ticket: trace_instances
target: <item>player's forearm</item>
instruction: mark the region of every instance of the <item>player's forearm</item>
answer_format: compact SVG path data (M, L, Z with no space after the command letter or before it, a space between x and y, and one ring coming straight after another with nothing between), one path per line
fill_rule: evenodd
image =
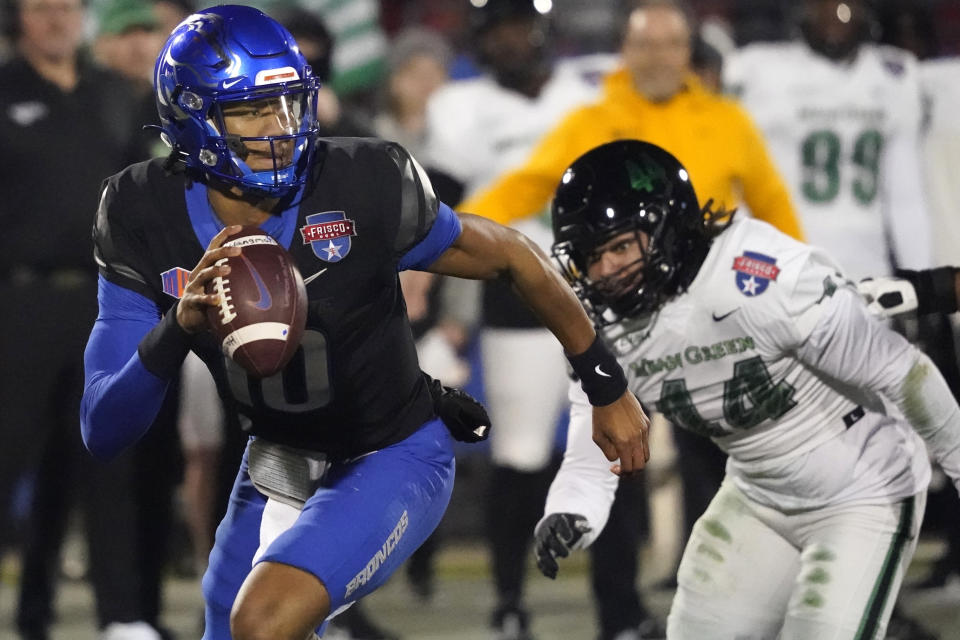
M509 272L515 288L543 323L558 339L564 347L565 354L593 407L608 407L626 397L627 381L621 366L598 335L576 296L559 273L535 243L518 234L528 246L525 252L516 252ZM617 455L624 457L624 453L618 450ZM643 417L638 404L636 410Z
M960 490L960 409L942 376L930 359L899 335L870 317L863 302L853 291L843 287L823 302L826 306L819 322L797 353L800 360L833 379L846 383L852 387L872 390L889 398L923 439L931 452Z
M506 274L520 296L543 323L558 339L568 354L580 354L590 346L595 337L594 328L575 295L558 271L553 267L548 258L536 244L520 234L516 234L523 247L510 252L511 257Z
M596 407L605 407L620 399L626 389L626 380L621 368L599 338L576 296L540 248L518 231L497 224L478 216L460 214L462 232L453 245L429 266L429 270L436 273L474 279L502 279L511 283L520 296L561 343L591 402Z
M952 480L960 492L960 409L941 373L926 355L917 351L915 360L901 384L887 393L907 419L924 440L931 454Z
M511 283L521 297L531 308L548 329L552 331L569 354L579 354L586 350L596 337L593 327L575 295L539 247L516 230L496 224L482 217L468 214L458 214L463 230L453 245L428 267L429 271L440 274L479 280L503 279Z
M81 405L81 427L84 444L95 457L109 459L135 443L146 433L159 412L169 382L158 379L146 370L135 355L124 369L112 375L100 375L93 378L86 385Z
M81 430L85 445L92 454L100 458L111 458L140 439L156 418L171 379L159 377L148 370L137 352L137 334L120 329L117 325L130 325L121 321L108 321L98 320L91 334L85 354L85 386L80 408ZM123 360L123 354L131 354Z
M561 467L551 484L544 510L544 517L554 513L574 513L585 516L592 530L585 533L577 547L587 547L599 536L607 522L619 481L617 477L609 471L609 463L592 439L592 410L579 385L573 383L571 387L571 410L565 451Z

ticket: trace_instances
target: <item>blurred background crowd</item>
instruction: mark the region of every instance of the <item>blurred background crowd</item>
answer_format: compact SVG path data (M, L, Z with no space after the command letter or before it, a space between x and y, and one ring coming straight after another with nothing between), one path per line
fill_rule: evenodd
M830 248L855 278L893 273L894 269L960 264L960 177L960 2L953 0L695 0L680 6L680 22L655 26L636 17L631 0L267 0L252 3L287 25L324 86L318 106L325 136L377 136L401 142L425 166L440 197L452 206L513 223L546 247L550 236L541 214L564 166L575 157L557 150L596 127L596 144L619 136L648 137L671 150L686 164L708 163L719 178L700 199L723 193L753 215ZM90 581L96 596L95 625L104 640L151 640L174 637L162 624L164 576L201 574L244 444L239 417L219 402L206 372L190 359L156 426L134 450L107 464L92 460L81 447L77 415L84 343L93 319L96 280L89 233L101 180L131 163L166 154L158 133L142 127L157 121L151 82L155 58L172 27L205 3L180 0L2 0L0 51L0 409L0 588L17 591L15 619L0 619L0 638L47 639L53 621L56 585L63 576ZM530 541L564 439L565 365L551 338L505 289L448 284L418 273L401 277L424 369L451 385L463 386L488 403L495 428L489 444L461 447L457 491L441 529L408 564L407 581L415 595L429 601L438 589L434 552L445 543L488 545L495 606L490 615L491 638L525 640L536 623L524 599ZM673 566L687 532L719 484L724 460L709 442L694 441L661 422L655 425L653 459L645 480L621 485L611 529L590 560L600 639L661 638L662 629L637 590L637 548L654 541L670 556L660 588L671 589ZM941 588L960 579L960 504L943 480L933 486L924 533L944 542L945 553L913 588ZM713 126L741 130L735 149L697 149L687 158L659 135L733 99L745 109ZM952 319L940 317L902 327L931 353L957 392L960 388ZM392 638L357 606L341 624L341 638ZM844 137L844 114L853 109L871 126ZM804 97L818 96L820 113L798 108ZM64 542L85 539L84 551L63 554ZM812 57L794 57L787 43L800 42Z

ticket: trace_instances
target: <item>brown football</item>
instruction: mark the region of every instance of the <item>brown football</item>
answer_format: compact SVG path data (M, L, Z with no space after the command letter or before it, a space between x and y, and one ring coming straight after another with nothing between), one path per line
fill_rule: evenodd
M230 273L207 283L206 292L220 295L220 304L207 309L212 331L220 341L223 352L252 375L259 378L270 377L284 368L299 347L305 327L308 303L303 279L289 254L273 238L257 227L245 226L238 233L231 236L223 246L241 246L241 255L221 260L230 266Z

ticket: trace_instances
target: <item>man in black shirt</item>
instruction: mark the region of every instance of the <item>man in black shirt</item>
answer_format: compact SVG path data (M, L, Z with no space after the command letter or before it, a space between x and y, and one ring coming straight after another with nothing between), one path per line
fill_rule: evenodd
M84 521L91 554L89 572L96 594L98 623L110 633L136 627L143 637L160 637L150 625L158 615L161 554L158 543L144 556L138 531L138 507L144 494L137 493L135 453L103 465L84 452L77 428L83 346L98 309L94 301L97 279L89 228L89 210L96 205L100 182L126 164L134 111L130 88L122 78L91 63L82 52L85 13L81 0L19 0L3 6L15 44L15 55L0 68L0 226L0 293L5 305L0 317L0 501L0 538L11 536L11 495L17 483L31 471L34 479L28 529L23 537L23 557L17 625L25 639L45 638L51 619L52 589L58 575L57 561L70 507L76 497L84 508ZM151 535L160 535L165 515L157 502L143 512ZM150 491L172 483L171 460L166 456L167 473L143 485ZM150 443L155 446L165 432L158 428Z
M645 465L647 422L612 355L602 345L577 300L546 257L520 234L475 216L459 215L437 200L424 172L400 145L371 139L318 139L315 106L317 83L290 35L282 26L253 8L226 5L199 12L176 28L158 59L155 82L160 120L172 150L170 158L133 165L105 182L94 232L100 274L99 315L87 345L81 421L85 443L96 454L110 457L142 436L188 351L195 351L212 371L222 395L233 399L249 422L252 437L204 578L207 640L304 640L330 616L376 589L436 527L450 498L454 467L450 436L437 416L430 390L421 374L399 286L398 270L415 269L463 277L509 280L560 341L594 406L595 439L618 472L632 473ZM263 380L250 377L221 351L208 329L207 309L220 303L218 294L205 294L204 285L230 272L220 260L242 254L230 239L244 225L255 225L288 250L306 282L309 305L306 330L297 354L283 372Z

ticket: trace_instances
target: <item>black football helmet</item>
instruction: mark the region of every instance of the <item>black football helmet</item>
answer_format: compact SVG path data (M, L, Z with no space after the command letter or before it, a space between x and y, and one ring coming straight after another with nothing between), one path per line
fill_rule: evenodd
M578 158L565 172L557 188L552 206L553 245L552 256L598 327L656 310L668 299L686 290L702 264L712 241L711 222L718 215L710 211L710 202L701 208L686 170L674 156L656 145L636 140L620 140L596 147ZM643 258L600 281L592 281L587 274L588 259L595 250L613 237L631 231L645 235L637 237Z

